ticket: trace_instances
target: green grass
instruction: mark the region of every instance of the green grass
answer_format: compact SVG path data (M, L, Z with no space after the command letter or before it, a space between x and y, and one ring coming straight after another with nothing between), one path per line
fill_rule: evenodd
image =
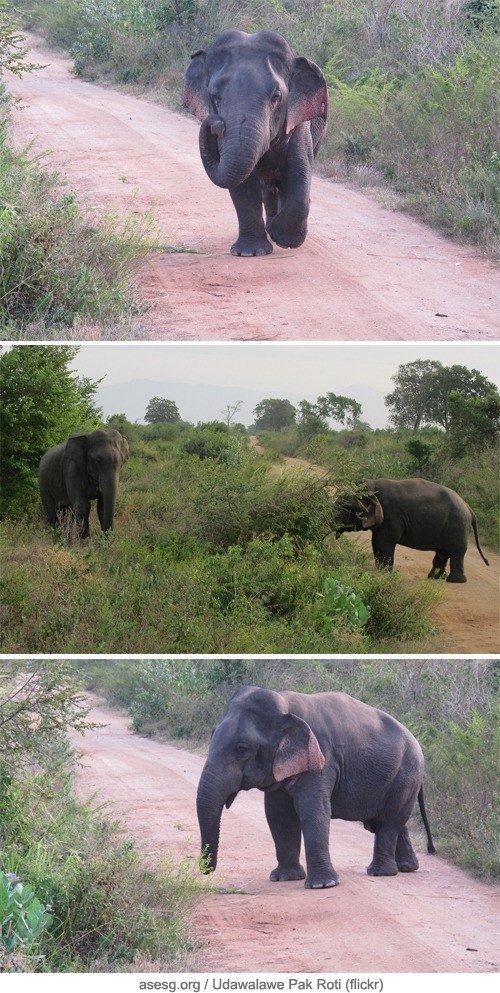
M31 886L41 903L50 908L52 922L18 964L11 960L11 967L20 971L62 972L175 971L195 968L195 948L187 924L186 914L201 889L199 881L187 865L167 862L153 870L144 866L134 845L118 822L109 821L93 804L74 799L72 787L71 760L66 746L59 739L41 768L27 764L15 771L0 768L2 787L0 803L0 857L4 871L14 873L23 884ZM9 969L9 956L2 967Z
M331 511L328 494L307 476L287 474L286 478L273 480L267 459L247 449L244 439L234 440L222 459L204 458L187 454L178 441L133 441L130 456L122 471L115 533L102 536L94 518L89 542L68 544L63 535L55 540L34 507L29 519L3 521L5 563L2 580L4 609L3 648L4 652L111 652L234 653L320 653L422 650L432 641L432 610L441 597L441 586L423 581L409 585L400 574L375 570L371 556L345 538L336 541L329 536ZM366 624L353 631L347 612L331 617L322 595L329 576L360 597L372 614Z

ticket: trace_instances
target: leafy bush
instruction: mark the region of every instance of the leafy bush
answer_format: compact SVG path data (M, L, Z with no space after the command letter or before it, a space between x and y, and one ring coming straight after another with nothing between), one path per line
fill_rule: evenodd
M7 875L0 871L0 944L8 954L20 948L28 952L40 937L42 933L52 922L52 918L38 899L30 886L24 886L13 874Z
M364 604L360 596L348 586L343 585L332 577L326 577L324 584L323 592L318 594L322 601L324 616L323 620L325 632L330 633L335 624L335 619L339 616L344 618L349 628L354 631L362 629L370 618L371 609Z

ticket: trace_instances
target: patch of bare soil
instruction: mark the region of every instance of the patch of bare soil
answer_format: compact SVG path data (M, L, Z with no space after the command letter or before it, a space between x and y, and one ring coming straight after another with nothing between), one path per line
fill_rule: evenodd
M49 160L65 175L72 189L84 196L97 215L114 210L139 214L151 210L159 220L165 242L194 249L197 254L157 253L142 264L136 278L137 295L146 308L135 336L171 340L209 339L241 341L339 339L437 340L494 339L498 330L498 286L493 265L468 248L452 243L422 223L384 208L357 191L316 177L313 182L309 236L300 250L275 249L270 257L251 259L233 258L228 251L237 234L236 217L228 192L215 187L204 173L198 150L198 122L143 99L73 77L69 60L32 38L30 59L46 67L21 79L12 78L8 85L20 102L13 110L18 143L51 152Z
M240 794L231 809L223 813L219 867L209 884L219 889L203 898L193 914L193 926L204 944L199 958L202 971L267 972L327 971L344 972L487 972L495 970L497 942L493 888L471 878L437 856L428 856L422 843L416 845L421 868L415 873L383 878L368 877L365 868L371 858L371 836L358 824L331 822L331 847L334 863L341 876L341 885L333 890L308 891L301 882L271 883L267 878L275 863L272 839L265 819L263 797L257 790ZM170 745L130 734L127 717L95 698L91 718L106 725L73 740L82 757L77 773L77 789L81 796L95 795L112 815L118 815L148 863L160 861L168 852L197 864L199 844L194 798L204 758Z

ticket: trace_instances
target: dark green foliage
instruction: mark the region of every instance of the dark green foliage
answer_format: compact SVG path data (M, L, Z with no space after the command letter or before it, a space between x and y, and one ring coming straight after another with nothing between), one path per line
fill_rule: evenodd
M465 399L485 396L496 389L494 384L481 373L476 370L457 365L445 366L440 361L419 360L399 366L392 379L397 388L385 397L385 402L391 413L391 421L398 427L418 429L425 425L437 425L448 431L450 423L450 406L449 397L452 392L457 393Z
M0 370L2 393L0 465L2 472L2 514L19 515L32 510L36 500L38 463L41 457L48 448L65 440L69 434L98 427L100 412L94 403L98 383L76 377L70 370L71 363L79 349L71 346L14 346L0 357Z
M153 397L149 402L145 415L145 421L150 424L169 423L176 423L180 421L180 416L177 404L173 401L165 398Z
M253 412L255 415L255 426L257 431L266 430L280 431L295 423L296 409L287 399L279 399L273 398L261 401L256 407Z

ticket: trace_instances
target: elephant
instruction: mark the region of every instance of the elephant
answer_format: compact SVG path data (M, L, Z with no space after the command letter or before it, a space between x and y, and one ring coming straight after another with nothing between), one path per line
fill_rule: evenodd
M388 876L417 870L419 865L409 837L407 823L417 798L428 840L428 853L435 852L424 803L423 788L424 758L419 744L409 730L388 714L340 692L306 694L287 691L280 692L247 685L235 692L220 723L214 728L207 758L197 790L197 811L201 834L201 870L208 873L216 869L222 810L230 807L239 791L256 788L264 792L265 815L275 844L277 865L270 873L271 882L305 879L306 888L319 889L337 886L340 878L331 863L329 849L329 819L360 821L375 835L373 858L366 871L372 876ZM307 874L299 862L302 835L304 840Z
M89 537L89 517L92 500L97 499L97 513L102 531L113 529L116 495L120 469L129 455L129 448L126 440L116 429L94 431L70 436L66 441L49 449L42 457L39 467L39 482L42 505L49 524L57 525L59 512L71 507L74 514L81 539Z
M307 231L312 165L326 127L328 99L325 77L319 67L305 58L295 58L289 45L281 35L271 31L260 31L252 35L239 30L228 30L219 35L207 50L194 53L184 79L183 102L187 109L201 121L199 144L202 163L210 179L218 186L229 190L238 218L240 234L230 250L232 255L245 257L269 255L273 249L269 237L282 248L296 248L304 242ZM266 213L266 226L263 219L263 205Z
M420 550L431 550L435 553L428 579L444 577L448 558L451 562L447 583L465 583L464 558L467 548L469 531L472 526L477 548L485 564L489 565L479 544L476 517L466 502L453 489L422 478L395 480L382 478L366 481L363 494L350 496L338 502L334 508L336 536L347 531L371 530L373 551L377 567L393 569L395 548L397 544Z

